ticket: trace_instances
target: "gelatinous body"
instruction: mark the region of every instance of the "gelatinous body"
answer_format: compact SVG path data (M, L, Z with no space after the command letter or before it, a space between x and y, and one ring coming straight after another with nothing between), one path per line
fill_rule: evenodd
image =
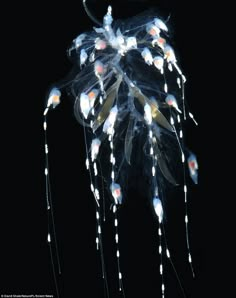
M102 245L101 213L104 212L101 201L103 191L100 182L102 178L114 215L114 224L116 233L117 259L119 289L124 294L120 264L120 256L118 236L118 221L117 212L124 202L128 200L126 178L138 167L144 168L143 172L150 181L147 191L147 198L158 219L160 244L159 252L161 257L160 272L162 279L161 291L164 298L165 290L162 259L166 256L171 261L170 252L163 236L165 213L163 202L165 198L162 191L163 184L174 185L182 184L186 208L185 220L187 245L190 265L194 276L188 237L187 188L185 173L186 163L193 182L197 183L198 177L197 173L198 167L195 155L189 154L184 145L182 127L188 115L197 124L191 113L185 109L184 86L186 79L179 67L175 52L170 42L167 24L158 16L145 14L122 21L113 21L111 6L104 17L102 26L94 27L93 31L84 33L75 38L68 52L74 64L74 76L65 83L56 85L49 95L47 106L44 114L46 118L48 109L55 108L60 101L60 92L65 90L74 100L74 111L76 119L84 126L86 153L85 162L91 181L91 190L94 196L96 204L97 234L96 240L97 248L101 250L103 276L106 276ZM178 179L177 168L183 173L183 179ZM135 156L138 149L142 158ZM166 254L163 253L163 240Z

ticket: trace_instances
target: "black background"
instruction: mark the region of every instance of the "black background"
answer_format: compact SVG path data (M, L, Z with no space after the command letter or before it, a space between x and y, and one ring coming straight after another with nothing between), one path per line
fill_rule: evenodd
M71 65L66 55L67 48L77 35L93 26L84 11L80 1L63 1L47 4L36 2L25 5L14 6L15 15L9 13L9 26L14 30L8 36L6 47L11 56L4 61L8 64L7 83L4 88L10 107L4 118L3 147L7 147L7 154L2 154L2 162L5 166L2 196L1 253L1 267L0 294L52 294L56 297L47 238L47 222L44 177L44 151L42 117L46 94L51 85L61 79L69 72ZM212 235L221 227L220 220L216 224L211 217L214 212L213 202L215 197L210 176L214 168L209 146L212 130L209 82L212 72L206 49L211 46L211 21L203 3L192 1L169 1L88 1L88 5L97 18L101 19L105 12L108 4L113 4L113 18L130 17L152 6L156 6L164 16L171 15L171 23L174 30L174 41L181 60L181 66L187 76L186 94L189 104L199 123L198 129L189 122L186 132L187 144L197 155L200 167L200 183L198 187L191 187L189 200L190 238L196 277L193 281L187 262L184 227L183 198L171 198L168 205L167 235L175 264L187 297L211 297L220 290L223 280L218 284L214 278L219 275L222 256L213 254L219 248L212 245ZM65 101L49 117L49 138L50 162L55 218L62 272L58 279L61 297L103 297L103 284L101 280L100 263L95 244L95 204L89 189L89 181L84 162L85 153L82 127L75 121L71 102ZM157 223L146 202L138 197L136 205L129 204L121 211L120 220L121 260L126 297L161 297L159 272ZM109 276L110 297L118 297L112 226L112 217L108 214L104 227L105 237L105 255ZM182 297L172 269L167 263L166 268L166 297ZM219 235L218 243L224 242ZM207 137L208 141L202 141Z

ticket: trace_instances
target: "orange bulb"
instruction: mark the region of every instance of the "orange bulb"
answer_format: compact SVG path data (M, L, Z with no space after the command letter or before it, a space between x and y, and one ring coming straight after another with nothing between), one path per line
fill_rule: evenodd
M92 91L88 93L89 100L90 99L94 99L92 98L96 97L96 95L94 91Z
M60 103L60 97L58 95L54 95L52 98L52 102L55 103Z

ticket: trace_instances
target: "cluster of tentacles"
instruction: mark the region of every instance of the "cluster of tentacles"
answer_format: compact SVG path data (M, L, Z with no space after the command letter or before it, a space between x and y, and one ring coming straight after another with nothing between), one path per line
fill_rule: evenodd
M46 134L47 125L46 118L48 110L55 107L60 103L61 91L65 89L74 99L74 110L76 118L84 126L86 153L86 164L91 180L91 190L96 201L97 235L96 240L97 246L103 256L101 219L103 210L101 202L102 192L101 188L105 187L110 198L114 215L116 251L118 268L119 289L124 292L119 257L120 259L117 210L127 198L127 178L132 168L137 165L145 166L145 172L151 182L147 194L159 221L159 230L160 244L159 248L160 260L160 274L162 278L162 285L161 290L164 298L165 288L163 277L163 267L162 260L164 255L171 260L170 253L166 242L163 250L163 219L164 215L162 191L163 181L175 185L179 183L175 177L176 168L181 168L183 175L183 190L186 207L185 221L188 252L188 259L193 272L188 236L187 191L187 186L185 174L187 163L190 176L195 184L198 180L198 165L195 155L185 148L183 141L183 121L190 117L197 124L193 116L188 110L185 103L184 86L186 79L178 64L174 50L170 44L168 28L165 22L155 15L142 15L125 20L113 21L110 6L103 20L103 26L82 34L75 38L68 53L75 65L71 79L55 86L49 94L46 108L44 112L45 119L44 128ZM142 161L135 155L138 150L143 153ZM48 186L48 159L45 171ZM105 277L105 264L102 256L103 273ZM45 152L47 157L49 151L45 143ZM47 208L50 209L50 201ZM135 148L138 143L139 149Z

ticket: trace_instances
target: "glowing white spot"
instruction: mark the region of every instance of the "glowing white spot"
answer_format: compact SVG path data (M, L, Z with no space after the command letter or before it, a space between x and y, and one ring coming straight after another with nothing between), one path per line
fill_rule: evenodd
M179 77L178 76L177 81L178 87L181 88L181 82Z
M115 239L116 243L118 243L118 234L116 232Z
M94 174L96 177L98 173L97 169L97 166L95 162L93 165L94 169Z
M166 82L164 85L164 90L166 94L168 91L168 87Z
M114 180L115 176L114 170L113 172L112 170L111 175L112 180Z
M98 174L96 166L94 169L94 175L97 176Z
M152 175L155 176L155 167L153 165L152 170Z
M188 186L184 185L184 192L187 193L187 187Z
M193 262L192 261L191 255L189 253L188 258L189 263Z
M183 152L182 154L182 163L186 162L185 161L185 157Z
M96 212L96 218L99 219L99 214L100 213Z
M119 274L119 279L122 279L122 275L120 271Z
M50 244L51 241L51 237L50 234L48 234L47 240Z
M173 117L170 117L170 121L171 125L174 125L174 121Z
M162 248L163 247L159 246L159 254L163 253L162 252Z
M162 235L161 230L162 229L158 228L158 235L161 236Z
M145 104L144 109L144 118L148 125L150 125L152 122L152 115L151 108L149 104Z
M113 213L115 213L117 209L115 205L113 207Z
M149 137L152 138L153 137L153 133L151 129L149 132Z
M172 64L170 63L168 63L168 68L171 73L173 70Z
M88 171L89 167L89 159L87 157L85 164L86 164L86 168Z
M100 201L100 197L98 189L96 188L94 192L94 194L98 201L99 199Z
M45 153L48 154L48 146L49 145L45 144Z
M91 183L90 187L92 192L94 192L94 187L92 183Z
M161 263L160 265L160 273L162 276L163 272L163 267Z
M166 254L168 258L170 258L170 254L168 249L166 249Z
M180 138L183 138L183 132L184 131L180 130Z
M151 147L150 150L150 155L153 155L153 147Z
M47 107L44 111L44 114L42 115L46 116L46 114L47 114L49 109Z
M185 218L185 222L187 225L188 221L188 216L186 214Z
M101 227L102 226L98 225L98 233L101 234Z
M118 249L116 254L117 258L121 257L120 256L120 253Z
M162 285L162 291L164 292L165 291L165 287L163 283Z
M116 226L118 226L118 221L119 220L115 219L114 224Z
M111 153L110 156L110 161L112 164L113 158L113 153Z
M155 196L158 196L158 187L156 185L155 190Z
M45 173L46 177L48 174L48 170L49 169L45 168Z
M194 118L193 114L189 112L189 114L190 118L194 121L195 125L199 126L198 125L198 124L196 120Z
M47 123L45 122L44 121L43 125L45 132L47 128Z

